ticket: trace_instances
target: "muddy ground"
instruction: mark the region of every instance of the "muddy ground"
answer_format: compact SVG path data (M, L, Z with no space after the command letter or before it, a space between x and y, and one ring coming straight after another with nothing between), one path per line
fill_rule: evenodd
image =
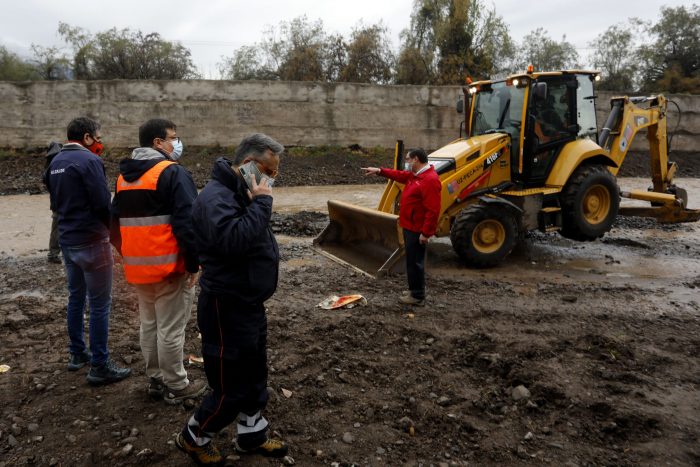
M700 226L693 224L662 226L643 219L620 218L610 233L595 243L574 243L554 234L530 234L504 265L490 270L464 269L445 240L430 243L427 307L414 309L397 304L396 298L405 287L401 274L377 281L349 271L312 251L311 239L326 220L321 208L302 212L276 212L273 224L281 245L282 262L279 289L269 303L269 353L271 401L267 413L273 429L289 443L297 466L399 465L700 465ZM65 277L62 266L47 264L43 248L18 254L3 244L0 255L0 363L12 367L0 376L0 465L191 465L171 442L191 411L191 407L172 407L147 398L138 338L137 301L116 263L110 346L113 357L135 369L132 377L115 385L96 389L85 384L85 371L66 372ZM328 312L314 306L329 295L359 293L367 297L367 306ZM200 355L195 318L189 323L185 354ZM279 461L233 456L232 465L253 466L281 465ZM221 434L217 442L230 453L231 430ZM204 377L201 367L191 365L187 368L193 378ZM700 190L691 191L691 207L699 207ZM21 201L14 210L22 214Z

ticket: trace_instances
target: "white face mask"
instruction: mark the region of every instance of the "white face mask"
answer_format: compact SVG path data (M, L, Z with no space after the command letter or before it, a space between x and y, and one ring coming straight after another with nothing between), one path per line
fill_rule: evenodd
M183 152L184 146L181 139L179 139L170 142L173 146L173 150L171 154L170 153L170 158L175 161L176 161L181 157Z
M413 164L410 162L405 162L404 167L406 171L413 171Z

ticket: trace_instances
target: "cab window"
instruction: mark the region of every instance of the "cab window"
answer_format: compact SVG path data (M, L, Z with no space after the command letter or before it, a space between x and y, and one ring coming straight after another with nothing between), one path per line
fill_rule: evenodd
M578 88L577 91L577 120L579 127L578 138L590 138L597 142L597 128L595 108L595 100L592 77L589 75L577 75Z

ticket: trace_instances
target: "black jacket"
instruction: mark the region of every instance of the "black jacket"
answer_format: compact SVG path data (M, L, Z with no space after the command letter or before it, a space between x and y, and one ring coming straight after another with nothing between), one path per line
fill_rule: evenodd
M45 156L45 171L43 175L43 182L46 186L48 180L47 180L49 173L48 169L52 160L53 160L55 156L59 154L62 149L63 145L60 143L55 142L51 142L47 148L47 153Z
M45 176L45 182L50 194L51 210L58 214L59 241L61 245L74 246L88 244L109 238L110 208L111 195L108 187L103 163L99 157L78 143L67 143L51 161Z
M160 174L155 191L134 190L124 191L115 194L112 204L112 215L111 242L121 253L121 241L119 217L140 217L170 214L172 230L185 261L185 267L188 272L195 273L199 270L199 266L191 218L192 204L197 196L197 190L190 173L183 167L178 164L171 164ZM133 182L158 163L167 158L152 148L137 148L133 153L131 158L123 159L119 164L120 173L127 182Z
M196 244L202 269L200 285L204 292L228 296L234 300L252 305L261 304L274 294L278 280L279 252L277 243L269 225L272 211L272 196L257 196L251 202L247 193L247 187L242 177L232 170L231 161L220 157L215 163L212 172L212 178L196 199L192 211Z

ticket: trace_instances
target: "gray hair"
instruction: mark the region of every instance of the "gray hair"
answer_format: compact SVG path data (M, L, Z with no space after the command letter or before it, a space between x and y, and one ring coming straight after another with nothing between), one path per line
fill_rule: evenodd
M234 157L234 165L239 166L248 156L255 160L259 160L262 159L268 149L274 154L278 156L281 155L284 150L284 146L265 134L257 133L243 139L236 149Z

